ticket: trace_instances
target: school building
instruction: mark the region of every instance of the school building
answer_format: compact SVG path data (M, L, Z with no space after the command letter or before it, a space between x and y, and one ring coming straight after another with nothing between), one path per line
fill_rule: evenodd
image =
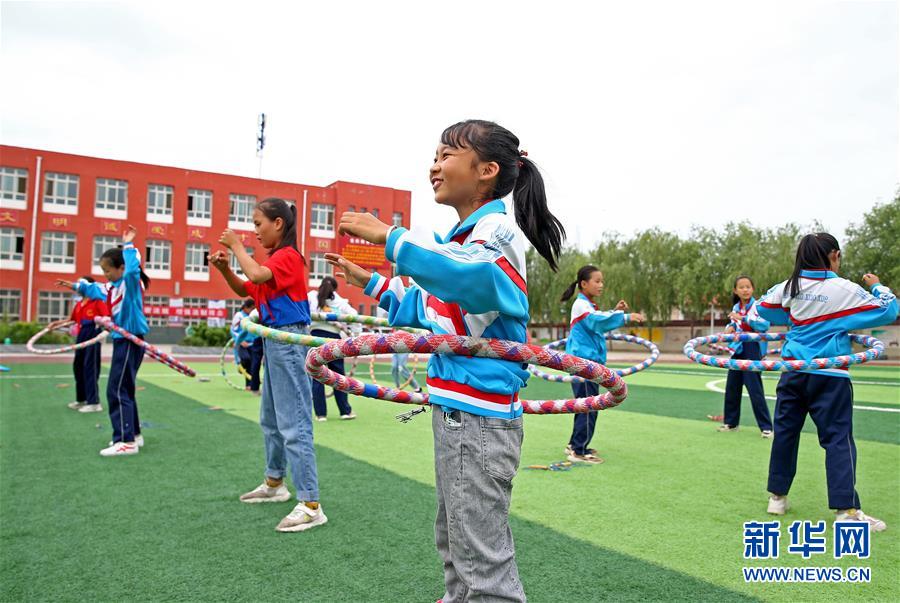
M299 219L297 244L307 261L310 288L317 288L323 277L333 273L323 254L338 251L359 264L389 275L391 267L384 258L383 247L336 233L336 222L344 211L370 212L388 223L410 226L411 192L386 187L339 181L323 187L83 156L0 144L0 319L48 322L69 316L73 293L55 285L57 279L74 280L85 274L103 280L97 261L104 250L116 246L126 225L133 225L139 230L135 242L142 254L143 267L153 281L145 296L145 309L151 326L182 326L218 318L229 318L240 304L219 274L212 274L206 260L209 252L219 248L218 237L228 227L239 233L249 253L260 263L267 256L253 234L252 211L258 200L277 196L296 204ZM339 292L364 314L374 314L374 301L359 290L342 284ZM240 273L236 261L231 266Z

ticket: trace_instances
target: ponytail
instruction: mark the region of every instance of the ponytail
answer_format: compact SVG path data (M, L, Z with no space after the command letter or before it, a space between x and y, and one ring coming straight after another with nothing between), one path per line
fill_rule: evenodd
M338 284L337 280L333 277L327 276L323 278L318 290L317 301L318 299L318 309L322 309L326 307L328 300L334 299Z
M447 127L441 135L441 143L456 148L473 149L481 161L497 163L500 169L489 195L489 199L499 199L513 193L514 214L516 222L528 240L548 263L554 272L558 267L558 259L565 236L565 229L559 220L549 211L543 179L536 165L527 158L527 153L519 150L519 140L513 133L493 122L481 120L467 120Z
M783 291L793 297L799 293L800 285L801 271L807 269L830 270L830 254L835 251L840 251L839 243L835 237L828 233L821 232L805 235L798 245L793 272L791 277L786 283Z
M592 265L585 265L580 268L577 273L576 280L571 284L567 288L563 293L560 299L560 302L567 302L575 293L576 289L580 287L581 282L589 280L594 272L599 272L599 268Z
M295 205L279 198L272 197L265 199L257 204L256 208L266 216L271 221L281 218L283 223L282 238L280 243L268 253L271 255L280 249L286 247L290 247L299 251L296 244L297 236L296 228L297 218L297 210Z

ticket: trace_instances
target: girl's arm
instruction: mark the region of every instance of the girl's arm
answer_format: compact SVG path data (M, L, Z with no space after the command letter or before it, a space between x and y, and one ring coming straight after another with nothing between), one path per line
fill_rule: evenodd
M268 268L256 262L246 251L240 238L231 229L226 229L219 238L219 242L231 251L236 257L241 269L250 281L254 284L261 284L273 279L273 272Z
M860 311L842 318L842 326L849 330L869 328L892 323L896 320L900 309L896 296L889 288L881 284L878 277L872 274L865 274L862 281L870 288L871 293L856 285L857 289L856 298L857 307Z
M240 297L246 297L248 292L245 286L246 282L235 274L230 268L227 254L223 251L217 251L209 255L209 263L219 270L226 282L235 294Z
M80 278L78 282L73 282L61 279L56 280L57 285L69 288L87 298L95 300L106 301L107 297L107 285L102 285L98 283L89 283Z

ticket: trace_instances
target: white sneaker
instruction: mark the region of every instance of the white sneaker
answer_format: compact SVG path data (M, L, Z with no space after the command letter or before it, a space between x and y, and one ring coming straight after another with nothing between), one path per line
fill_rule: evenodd
M135 445L139 448L144 446L144 440L142 435L137 435L135 438ZM108 445L111 446L115 443L111 440Z
M722 432L736 432L739 430L739 426L732 426L725 424L723 424L717 428L717 431Z
M134 443L130 443L119 442L101 450L99 455L106 457L138 454L139 448Z
M287 516L283 518L275 529L280 532L293 532L304 531L323 524L327 523L327 518L324 514L321 505L316 509L310 509L304 502L299 502Z
M790 508L790 504L786 496L777 496L773 495L769 497L767 513L775 515L784 515Z
M358 417L355 415L355 413L351 412L351 413L339 416L341 420L352 420Z
M103 407L99 404L86 404L78 409L78 412L84 413L103 412Z
M277 487L270 487L264 482L253 490L244 494L239 497L240 501L246 503L283 502L290 500L291 496L290 492L283 483Z
M762 430L761 433L761 437L765 439L772 439L774 434L772 430Z
M325 422L327 421L327 417L323 416L317 416L315 420L318 422Z
M86 405L82 402L74 401L67 404L68 409L69 408L75 410L79 410Z
M869 524L871 531L876 532L884 531L887 527L885 522L879 519L864 514L861 509L849 509L847 510L836 512L835 521L857 521L866 522Z

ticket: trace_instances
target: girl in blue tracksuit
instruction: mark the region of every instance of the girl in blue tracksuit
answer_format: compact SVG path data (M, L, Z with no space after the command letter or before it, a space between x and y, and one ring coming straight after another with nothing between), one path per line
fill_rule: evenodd
M631 321L641 323L645 318L639 313L627 313L628 307L624 300L620 300L613 311L600 311L594 301L604 290L603 273L593 265L586 265L579 269L576 280L562 294L560 301L567 302L578 289L578 294L571 308L570 330L566 343L566 350L568 354L605 364L607 357L605 333L620 327ZM564 452L571 461L598 464L604 462L595 449L588 447L593 436L597 418L597 411L575 414L572 434ZM575 398L599 395L599 384L588 381L571 383Z
M69 286L84 297L106 301L114 323L137 337L143 338L149 330L143 311L143 292L149 285L149 279L141 267L139 251L132 245L137 230L130 225L123 235L123 246L105 250L100 259L100 266L108 282L103 284L80 280L76 283L57 281L61 285ZM101 456L115 456L138 454L142 441L136 397L136 376L144 355L144 348L114 332L111 336L113 344L113 352L107 386L107 398L113 431L113 439L109 446L100 451Z
M492 122L472 120L452 125L443 132L429 175L437 203L455 208L460 221L444 237L428 230L389 227L370 214L346 212L341 218L339 231L384 245L386 259L397 264L397 273L414 278L417 285L406 288L399 277L391 279L370 272L333 253L325 256L351 284L362 287L387 311L391 324L425 328L436 333L526 342L528 314L525 273L525 238L555 268L565 231L548 209L543 182L535 165L518 148L519 140L509 131ZM508 518L512 481L518 468L522 437L522 406L517 397L528 376L523 364L509 361L436 354L429 359L427 382L433 414L437 510L434 538L444 565L444 603L478 600L525 601L525 595L518 574ZM513 192L515 223L508 215L502 198Z
M234 340L234 349L235 363L240 365L250 377L245 379L245 386L247 390L256 395L260 395L260 375L263 356L263 343L260 337L245 330L241 327L242 320L249 317L256 303L251 299L246 299L242 305L241 310L232 318L231 333Z
M899 316L896 296L872 274L863 275L863 282L870 291L838 276L841 260L838 242L832 235L824 233L805 235L798 246L793 274L790 279L771 288L752 309L771 324L792 325L781 353L783 358L805 360L851 354L851 343L848 332L892 323ZM836 510L836 520L866 521L874 532L886 529L885 523L863 513L855 486L857 454L853 436L853 391L848 368L784 373L779 381L775 413L774 438L770 459L768 487L770 494L768 513L783 515L789 508L787 497L795 474L800 434L807 415L811 416L816 426L820 445L824 448L829 507Z
M724 432L737 431L740 421L742 390L746 387L757 423L763 438L772 438L772 422L765 396L760 373L736 370L728 370L724 400L723 424L717 430ZM751 316L750 311L756 303L753 297L754 284L750 276L740 275L735 279L733 287L733 308L729 316L730 321L725 333L760 333L768 330L769 322L761 318L755 312ZM765 342L737 342L729 344L733 359L761 360L765 355Z

